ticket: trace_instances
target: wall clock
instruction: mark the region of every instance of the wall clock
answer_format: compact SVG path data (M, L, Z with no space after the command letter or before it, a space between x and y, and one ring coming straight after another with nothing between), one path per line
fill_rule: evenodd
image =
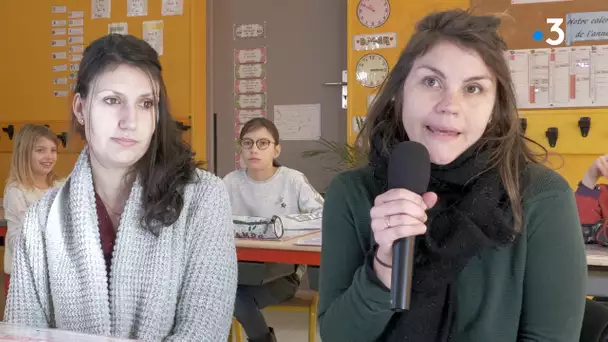
M390 13L390 6L388 0L360 0L357 6L357 16L360 23L365 26L369 28L374 28L378 27L382 25L386 22L389 17Z
M372 53L364 56L357 62L356 71L356 79L362 86L370 88L376 88L382 84L388 75L389 69L388 63L384 57L378 54Z

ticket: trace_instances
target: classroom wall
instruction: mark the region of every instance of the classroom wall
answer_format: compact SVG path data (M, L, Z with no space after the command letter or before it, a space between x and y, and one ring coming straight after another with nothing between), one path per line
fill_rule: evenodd
M449 9L474 7L477 13L507 13L513 15L513 11L509 11L510 0L500 0L506 5L497 7L497 0L459 0L395 1L390 1L391 14L386 23L379 27L371 29L362 25L357 18L357 6L360 0L348 0L348 83L347 136L349 143L353 143L357 135L356 127L353 118L366 116L368 95L376 92L377 88L365 88L356 79L356 65L360 58L368 53L378 53L385 57L391 68L395 63L412 32L417 21L432 11ZM519 115L528 119L526 135L542 145L549 151L549 159L547 165L565 177L571 186L575 187L593 161L600 155L608 153L607 143L608 135L608 110L604 108L572 108L566 109L532 110L521 110ZM370 51L354 51L353 40L356 35L385 33L397 32L397 48L381 49ZM514 22L507 22L503 25L507 28L503 33L511 49L528 48L516 45L511 36L517 32L518 20L528 21L524 18L514 18ZM579 118L584 116L591 117L592 126L588 137L582 138L578 125ZM545 133L548 127L556 127L560 130L556 147L549 146ZM479 3L484 3L493 6L491 11L483 11ZM547 15L535 10L533 16L544 20ZM604 41L586 42L586 45L601 44L608 44L605 40ZM552 7L552 3L540 4L549 11ZM545 35L549 34L549 25L543 25ZM573 0L570 4L575 4L585 0Z
M356 127L353 123L353 118L365 116L367 112L367 101L368 95L376 93L377 88L367 88L359 84L356 78L356 66L360 58L369 53L377 53L385 57L390 67L394 65L414 30L416 23L430 12L455 8L468 8L471 0L429 0L413 1L389 0L391 10L389 18L383 25L376 28L368 28L360 23L357 14L357 6L360 0L348 0L348 8L347 26L348 44L347 56L348 60L348 79L347 138L349 143L353 143L357 135ZM368 51L355 51L353 47L353 40L356 35L386 33L391 32L397 33L397 48L383 49Z
M161 0L148 0L148 16L127 17L127 1L112 1L110 19L91 19L91 1L73 0L50 2L4 1L0 13L0 31L5 32L0 57L0 104L0 126L14 125L16 129L26 123L49 124L55 133L67 131L71 113L71 93L66 97L57 97L52 93L56 90L68 90L68 86L56 86L52 84L54 77L68 77L69 72L52 72L52 65L71 62L52 60L52 52L68 51L68 47L51 47L52 39L67 39L67 35L52 37L52 20L68 20L68 14L73 11L84 11L84 46L108 33L108 23L127 22L129 34L141 37L143 21L163 20L163 55L160 57L173 115L178 120L192 127L184 136L196 152L198 159L206 160L206 74L206 0L184 0L183 15L161 16ZM66 148L60 147L56 171L62 176L68 176L84 142L74 135ZM3 193L4 184L8 171L13 142L0 130L0 189ZM51 6L66 5L68 13L60 14L51 14Z

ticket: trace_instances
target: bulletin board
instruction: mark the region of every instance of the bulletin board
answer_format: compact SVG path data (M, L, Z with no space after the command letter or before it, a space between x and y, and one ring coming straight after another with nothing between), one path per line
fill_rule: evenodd
M544 40L536 41L533 37L533 33L538 30L542 31L544 37L555 37L555 33L550 32L551 25L546 23L546 18L565 18L567 13L587 12L608 11L608 2L599 0L578 0L525 4L512 4L512 0L471 0L471 6L474 10L476 14L492 14L497 15L504 14L501 29L501 33L507 42L509 49L531 49L557 47L562 47L566 46L565 42L557 46L549 46ZM599 40L595 41L574 42L571 46L597 45L608 44L608 40ZM565 21L563 26L565 30Z
M568 108L520 109L519 113L521 118L526 121L526 136L543 145L550 152L548 166L554 168L565 177L572 187L576 186L591 163L600 155L607 153L608 121L608 109L604 107L573 107ZM486 14L501 15L502 19L501 34L506 41L509 49L546 49L555 48L555 50L574 47L579 48L594 46L608 45L608 40L590 40L579 42L574 42L568 47L565 42L556 46L550 46L544 39L549 38L557 38L557 34L550 31L551 25L546 22L546 18L565 18L562 27L566 31L566 15L572 13L608 11L608 2L595 0L578 0L525 4L512 4L512 0L471 0L471 6L477 14ZM580 123L587 119L591 126L584 135ZM539 29L543 34L543 40L535 40L533 35ZM547 136L550 131L558 132L556 139L551 142Z

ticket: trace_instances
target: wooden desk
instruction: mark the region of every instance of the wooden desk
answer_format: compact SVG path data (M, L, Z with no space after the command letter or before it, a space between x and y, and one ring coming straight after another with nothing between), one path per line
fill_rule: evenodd
M320 260L321 246L303 246L294 244L299 240L305 238L309 238L322 233L315 232L313 233L301 236L285 241L258 240L246 239L236 239L237 255L239 261L275 262L279 263L298 264L303 264L315 266L320 266Z

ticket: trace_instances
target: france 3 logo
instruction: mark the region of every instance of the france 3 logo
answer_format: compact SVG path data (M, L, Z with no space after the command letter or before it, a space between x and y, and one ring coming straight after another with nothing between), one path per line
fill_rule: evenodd
M562 44L565 38L565 33L562 27L564 20L563 18L547 18L546 21L547 24L551 24L550 32L553 32L557 34L556 40L551 37L547 38L545 41L548 45L554 46ZM533 34L533 39L537 41L541 41L544 37L544 33L540 30L536 30Z

